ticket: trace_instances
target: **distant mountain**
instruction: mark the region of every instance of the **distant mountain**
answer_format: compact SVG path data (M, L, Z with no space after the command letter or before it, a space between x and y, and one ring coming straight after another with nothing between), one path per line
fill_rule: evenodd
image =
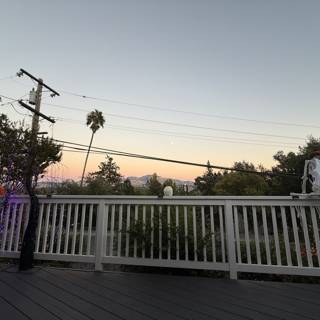
M132 185L135 186L141 186L145 185L152 175L143 175L145 176L137 177L133 176L129 176L126 178L130 180ZM194 184L194 182L189 180L172 179L177 185L185 185L185 184L192 187ZM170 178L159 177L158 175L158 179L160 183L162 183L168 179L170 179Z

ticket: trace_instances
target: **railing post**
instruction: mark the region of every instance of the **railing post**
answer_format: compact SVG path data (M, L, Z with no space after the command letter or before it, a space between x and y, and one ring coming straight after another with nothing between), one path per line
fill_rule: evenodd
M234 231L234 227L233 214L232 203L226 199L224 209L225 213L226 225L226 237L227 241L228 259L229 265L230 279L237 279L236 258L235 244Z
M107 219L105 207L105 201L101 200L98 205L97 215L96 228L96 234L95 255L95 271L103 271L103 269L102 258L105 252L106 232L106 219Z

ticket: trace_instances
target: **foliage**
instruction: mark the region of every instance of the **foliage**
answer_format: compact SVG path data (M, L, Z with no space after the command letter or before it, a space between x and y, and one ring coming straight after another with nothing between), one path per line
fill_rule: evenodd
M0 117L0 184L4 185L6 189L5 199L2 204L4 214L9 214L7 208L10 196L17 190L17 186L20 186L28 193L30 200L28 224L25 230L21 247L19 267L20 270L26 270L32 267L37 225L39 210L39 201L35 193L35 189L39 177L44 174L45 170L48 166L61 160L61 146L56 144L50 138L37 138L35 131L31 131L24 127L23 123L15 123L10 121L3 113Z
M92 131L92 133L87 153L85 161L80 185L83 186L83 182L87 163L91 148L94 135L100 127L103 127L105 122L102 112L95 109L94 111L90 112L87 116L86 125L89 126Z
M72 180L66 180L58 184L57 184L54 190L55 193L65 195L74 195L87 194L87 188L83 187L80 186L79 183ZM45 189L41 190L39 190L43 193L47 193L49 192Z
M207 168L206 171L202 176L198 176L195 180L195 189L203 195L213 195L215 194L214 187L221 177L221 173L214 173L212 168L210 167L210 163L208 160L207 164Z
M119 172L120 168L113 159L113 158L107 155L105 161L100 163L99 167L98 165L99 170L95 172L90 174L90 177L99 177L103 178L108 185L113 186L118 186L121 182L121 175Z
M133 222L128 230L124 229L120 232L129 234L129 238L136 241L138 253L143 249L145 249L147 257L152 248L154 256L159 256L160 249L163 257L168 255L168 245L170 242L171 254L175 255L177 251L177 241L179 238L179 251L180 257L185 257L186 254L185 249L185 240L188 240L189 253L189 258L194 259L195 252L190 248L194 248L195 240L193 232L190 231L186 236L183 223L181 219L179 227L174 224L169 224L164 217L160 218L156 213L151 225L151 223L145 223L140 219ZM203 249L211 244L213 232L207 231L204 236L201 236L202 230L200 230L200 224L198 220L197 227L197 254L199 259L203 261ZM161 232L161 248L159 241L159 232ZM189 225L192 225L191 216L189 216Z
M12 122L6 117L8 116L2 114L0 117L0 185L4 184L8 186L12 186L18 183L25 183L26 176L26 172L30 170L33 181L33 189L36 185L39 177L40 177L44 174L47 167L61 160L61 146L54 143L52 139L43 137L37 139L37 143L35 145L30 131L24 127L23 123L18 123ZM30 162L30 154L31 144L33 149L34 157Z
M93 134L95 134L97 130L104 126L105 120L103 115L102 112L95 109L94 111L90 112L87 116L86 125L89 126L92 131Z
M272 194L281 195L287 195L291 192L301 192L301 182L300 178L303 176L303 172L305 160L310 159L312 153L316 150L320 150L320 139L317 139L311 136L307 139L306 145L299 147L298 153L290 152L286 154L282 151L278 151L274 156L274 160L278 162L272 169L273 173L278 174L278 176L273 178L270 182L270 188ZM281 176L279 174L294 174L298 177Z
M129 179L125 179L121 185L120 184L120 188L121 194L126 195L134 195L135 193L134 187L132 185L130 180Z
M215 194L224 195L266 195L269 191L269 187L265 177L260 175L242 172L233 172L224 175L216 184L214 188ZM248 163L243 161L244 162L237 162L234 164L234 168L241 170L257 171L255 167L252 163Z
M146 184L147 192L148 194L153 195L158 195L158 196L162 195L162 185L158 180L158 176L155 172L148 180Z
M114 162L112 157L106 156L106 160L98 166L99 170L95 172L89 174L86 179L86 187L89 194L102 194L119 193L121 188L121 184L122 178L121 174L119 173L120 167Z

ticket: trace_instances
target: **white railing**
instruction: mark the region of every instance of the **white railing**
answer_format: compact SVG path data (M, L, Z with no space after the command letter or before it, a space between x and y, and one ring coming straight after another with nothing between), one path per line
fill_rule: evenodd
M320 276L320 250L319 235L320 213L320 200L300 200L287 197L174 197L170 198L111 196L106 197L86 196L53 196L52 198L40 197L40 210L37 233L35 253L35 259L95 263L95 270L101 270L106 263L167 267L218 270L229 271L231 278L236 278L238 272L276 273ZM0 257L19 258L19 251L28 216L29 203L27 197L18 197L10 201L10 205L0 214Z

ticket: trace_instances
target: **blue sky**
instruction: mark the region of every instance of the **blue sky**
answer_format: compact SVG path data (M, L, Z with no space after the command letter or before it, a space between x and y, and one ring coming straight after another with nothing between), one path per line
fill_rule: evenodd
M14 74L21 67L42 78L51 86L61 92L61 96L53 99L44 93L42 112L58 118L73 119L76 123L59 120L51 130L44 121L40 126L56 138L82 143L89 143L90 132L85 125L86 112L77 112L44 104L51 103L91 110L96 108L106 113L106 126L96 134L93 145L132 152L205 163L209 159L213 164L230 166L235 161L245 160L270 167L273 163L272 157L278 150L295 151L308 135L319 136L319 128L277 125L153 110L126 105L80 98L64 94L63 90L96 97L206 114L320 126L319 90L320 76L320 23L319 18L320 2L311 0L251 1L162 0L74 1L13 1L1 0L2 16L0 21L1 43L0 56L1 60L0 79ZM124 175L139 175L157 172L163 176L192 179L204 170L188 167L115 157ZM108 113L220 129L243 131L301 138L294 139L226 132L152 123L109 116ZM0 94L16 97L26 94L34 84L25 77L0 80ZM63 176L80 176L85 155L68 153L63 158ZM91 156L88 171L95 170L103 156ZM4 105L1 109L13 119L23 118L10 107ZM237 143L234 139L262 140L251 144ZM197 135L191 139L175 137L182 133ZM122 130L124 126L141 130L145 133ZM151 134L150 130L162 131L161 135ZM62 175L61 165L54 173ZM228 138L228 142L221 142L221 137ZM200 140L199 136L214 137Z

